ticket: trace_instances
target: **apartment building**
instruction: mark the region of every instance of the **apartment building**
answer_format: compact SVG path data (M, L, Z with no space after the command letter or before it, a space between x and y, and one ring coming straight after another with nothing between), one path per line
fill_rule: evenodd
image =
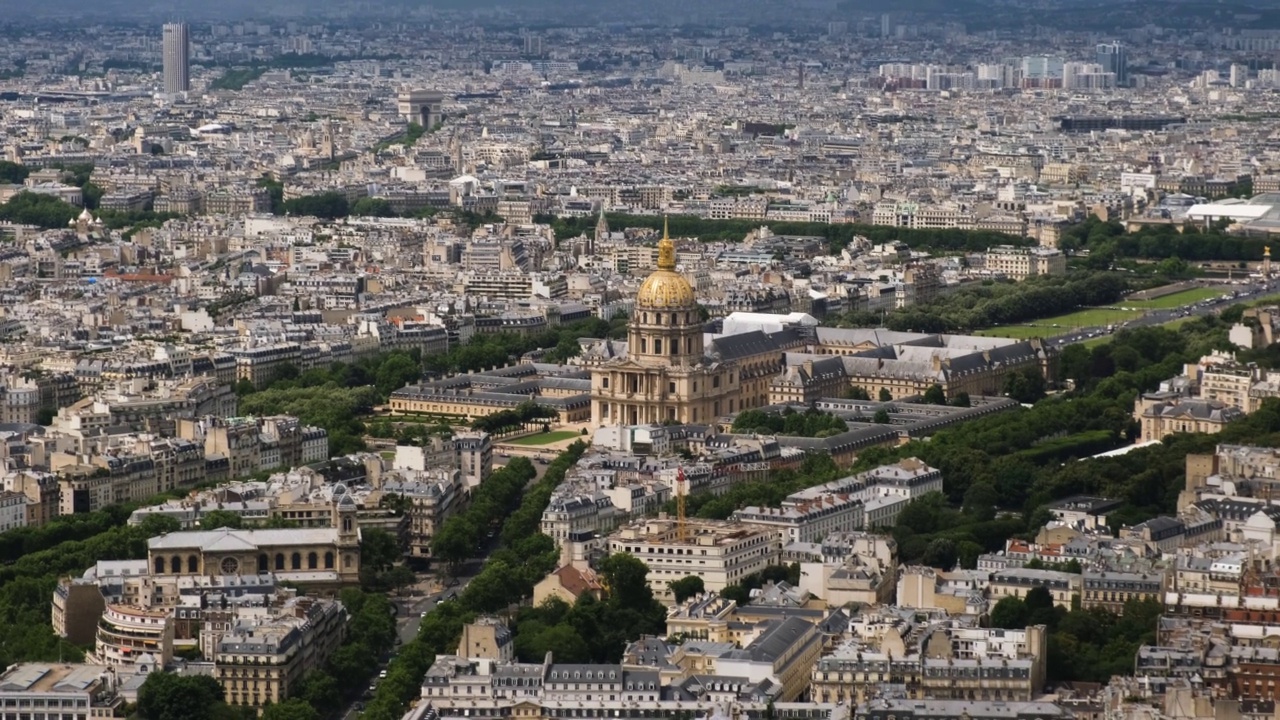
M849 495L828 494L797 501L784 501L783 507L775 508L751 506L735 511L730 519L741 524L769 529L781 533L785 544L800 542L819 542L832 533L858 530L864 527L863 502Z
M974 214L954 206L924 206L915 202L899 202L886 201L877 203L872 212L872 225L918 229L943 229L972 228L974 221Z
M47 712L37 714L61 720L96 720L116 717L122 710L126 700L118 693L118 678L111 666L96 664L48 663L18 663L9 666L0 675L0 703L4 720L22 720L23 714L31 718L31 709L44 708Z
M383 481L382 490L386 496L396 496L402 498L407 508L408 525L406 537L410 554L416 557L428 557L431 552L431 542L446 519L451 516L464 501L466 491L459 472L455 470L431 470L427 471L395 471L401 477L392 477Z
M1066 274L1066 258L1062 251L1053 248L1038 246L1017 247L1013 246L997 246L988 249L985 258L985 269L988 273L1005 276L1011 279L1020 280L1035 276Z
M35 423L41 406L39 386L35 382L16 376L7 376L0 379L0 424Z
M1082 583L1081 606L1085 609L1100 607L1119 615L1123 614L1125 604L1131 600L1160 600L1163 596L1166 576L1162 573L1131 573L1111 571L1086 571L1083 575Z
M209 192L204 195L202 204L205 213L211 215L233 215L240 216L248 214L267 213L271 212L271 196L266 188L224 188Z
M238 380L247 380L260 389L265 387L278 378L281 371L287 366L297 368L301 357L301 346L297 343L286 342L230 350L236 361L236 376Z
M24 527L28 524L28 499L25 494L9 491L0 491L0 533L13 529Z
M174 643L174 622L171 611L160 609L151 609L115 603L108 603L98 622L94 650L90 657L94 662L124 670L140 672L162 669L173 659Z
M222 686L227 704L261 708L268 704L276 704L292 696L307 673L322 667L341 643L348 616L341 603L327 599L302 597L292 599L283 607L264 616L245 613L234 619L229 628L219 631L208 628L202 634L201 643L210 647L215 677Z
M701 576L707 592L720 592L726 587L777 562L781 554L782 534L776 530L748 526L741 523L700 521L687 523L683 529L675 520L660 518L627 525L608 537L608 545L610 553L629 553L649 567L648 582L658 598L672 597L667 583L692 575Z
M930 657L916 648L903 649L898 645L899 651L869 648L853 640L820 660L812 667L810 696L815 702L853 704L867 702L878 695L885 682L905 686L907 698L917 702L926 699L949 699L973 701L1020 702L1031 700L1042 692L1045 656L1042 648L1036 655L1022 655L1009 658L993 653L958 658L955 654Z
M994 603L1005 597L1024 598L1031 589L1041 587L1047 589L1057 606L1070 609L1074 598L1080 596L1083 587L1082 576L1074 573L1022 568L1014 568L993 573L988 588L990 600Z
M888 720L892 718L903 720L1067 720L1075 716L1062 706L1052 702L1034 701L1016 702L931 699L925 700L878 699L858 706L851 715L851 720Z
M1214 434L1219 432L1229 423L1244 417L1245 411L1223 402L1189 397L1179 391L1162 391L1142 394L1136 401L1133 416L1140 425L1139 443L1157 441L1176 433L1201 433Z

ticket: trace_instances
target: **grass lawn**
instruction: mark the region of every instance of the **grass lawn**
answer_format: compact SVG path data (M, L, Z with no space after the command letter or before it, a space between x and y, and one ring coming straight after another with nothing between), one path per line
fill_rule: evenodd
M1128 311L1108 310L1104 308L1090 308L1060 316L1032 321L1029 327L1025 324L1002 326L979 331L979 335L1025 339L1036 337L1051 337L1069 332L1079 327L1094 327L1121 323L1144 314L1140 311Z
M1154 309L1170 309L1196 303L1208 299L1220 297L1223 293L1222 289L1208 288L1193 288L1149 300L1121 300L1115 303L1119 306L1136 308L1149 310Z
M1119 324L1125 321L1141 316L1143 312L1112 310L1101 308L1090 308L1071 313L1066 315L1034 321L1033 324L1043 327L1051 327L1056 324L1064 332L1071 329L1082 327L1104 326L1108 324Z
M974 335L994 337L1003 337L1021 340L1039 337L1049 337L1066 332L1070 328L1061 328L1057 329L1023 325L1008 325L995 327L976 331Z
M1189 316L1187 317L1180 317L1158 325L1159 327L1171 330L1175 330L1182 325L1197 319L1198 316ZM1093 338L1080 343L1087 348L1092 348L1099 345L1110 342L1114 336L1105 334L1095 338Z
M560 430L528 436L507 441L500 441L516 445L535 446L544 445L564 440L580 437L580 432L569 430Z

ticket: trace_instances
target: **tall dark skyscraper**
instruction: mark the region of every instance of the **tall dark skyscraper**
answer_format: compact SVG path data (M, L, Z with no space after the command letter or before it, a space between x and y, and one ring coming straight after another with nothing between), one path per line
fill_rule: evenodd
M163 69L164 93L175 94L189 91L190 87L189 79L190 55L189 29L187 23L166 23L163 27Z
M1127 52L1125 48L1119 41L1109 43L1098 44L1096 48L1096 62L1102 66L1103 72L1114 72L1117 86L1127 86L1129 80L1127 70Z

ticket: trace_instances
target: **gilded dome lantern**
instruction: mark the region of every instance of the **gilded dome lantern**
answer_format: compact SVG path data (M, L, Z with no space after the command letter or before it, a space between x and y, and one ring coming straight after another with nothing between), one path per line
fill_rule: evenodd
M676 271L676 257L674 244L669 237L666 218L664 218L663 236L658 245L658 269L647 278L642 285L636 299L636 308L665 309L663 310L692 308L697 305L693 288L687 280Z

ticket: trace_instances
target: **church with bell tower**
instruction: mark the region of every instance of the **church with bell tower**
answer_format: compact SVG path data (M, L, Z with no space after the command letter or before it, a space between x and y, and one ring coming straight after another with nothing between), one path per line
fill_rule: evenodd
M592 378L591 398L593 423L597 426L672 422L685 423L710 423L720 416L767 403L767 379L778 372L782 360L774 347L762 354L753 353L748 367L726 355L717 344L706 347L700 308L692 285L676 270L676 251L664 221L663 235L658 245L658 268L641 285L631 317L625 354L589 362Z

